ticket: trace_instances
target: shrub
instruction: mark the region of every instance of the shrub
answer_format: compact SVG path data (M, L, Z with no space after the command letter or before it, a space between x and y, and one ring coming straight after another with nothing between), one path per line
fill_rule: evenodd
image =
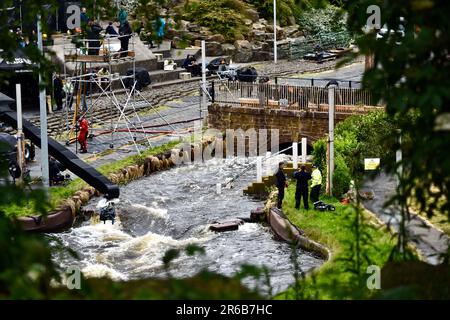
M300 16L300 9L298 0L277 0L277 19L280 25L283 26L289 25L289 17L293 17L297 20ZM273 20L273 0L246 0L246 2L254 6L259 12L260 16L268 20Z
M342 155L337 154L335 158L335 167L333 175L333 195L339 198L342 194L346 193L349 189L351 178L350 171Z
M235 40L238 35L248 33L248 28L244 25L243 21L247 18L246 9L250 8L247 4L240 0L210 0L206 1L200 0L195 0L191 1L186 1L182 9L182 18L196 23L201 26L208 27L212 32L222 34L228 42Z
M346 22L347 18L345 13L339 8L331 5L329 5L324 8L311 8L305 11L302 11L300 16L298 20L298 23L303 31L309 35L315 35L319 33L332 33L346 31Z

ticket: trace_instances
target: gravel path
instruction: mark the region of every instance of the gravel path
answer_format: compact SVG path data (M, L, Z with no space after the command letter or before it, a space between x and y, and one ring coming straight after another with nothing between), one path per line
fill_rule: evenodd
M444 233L416 214L411 214L411 218L407 223L408 238L413 242L428 263L435 265L439 264L442 260L439 255L447 251L450 244L450 238ZM374 199L365 201L364 206L376 215L380 220L394 228L397 232L401 215L398 208L391 206L384 208L384 204L395 194L396 183L396 179L392 176L381 173L378 177L373 180L369 180L365 181L363 189L374 193Z

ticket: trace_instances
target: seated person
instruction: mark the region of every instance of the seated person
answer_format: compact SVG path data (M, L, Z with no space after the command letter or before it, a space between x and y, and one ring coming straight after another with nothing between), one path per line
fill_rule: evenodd
M61 174L61 171L64 171L66 168L60 163L55 159L53 157L49 157L49 175L50 185L56 185L61 183L65 181L65 176Z
M223 57L220 61L218 69L218 72L222 72L227 71L228 67L228 64L227 64L225 59Z
M183 63L182 67L184 68L194 76L201 76L201 66L197 63L196 58L192 55L187 55L187 56Z

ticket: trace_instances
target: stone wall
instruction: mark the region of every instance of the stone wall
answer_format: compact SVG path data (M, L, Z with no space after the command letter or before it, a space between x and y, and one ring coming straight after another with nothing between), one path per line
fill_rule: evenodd
M227 129L239 129L246 130L254 128L258 131L260 129L279 129L280 144L293 142L294 141L299 141L305 136L308 140L308 144L312 144L313 142L326 135L328 131L328 113L322 112L311 112L295 110L286 110L267 108L261 108L234 106L220 106L217 104L208 105L208 127L217 129L224 131ZM336 123L343 120L347 115L342 115L336 114Z

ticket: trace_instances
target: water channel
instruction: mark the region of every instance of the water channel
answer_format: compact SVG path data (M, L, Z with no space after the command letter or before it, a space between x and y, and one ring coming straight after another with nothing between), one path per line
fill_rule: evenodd
M203 163L179 166L168 171L163 171L130 183L121 188L120 202L117 207L119 219L113 226L109 220L106 224L89 221L56 236L64 245L76 251L80 259L76 260L67 254L57 254L54 258L62 267L75 264L80 266L84 274L89 277L107 276L113 279L123 280L165 276L162 266L162 258L167 250L173 248L183 248L189 244L195 244L205 249L205 254L192 257L182 254L171 263L171 274L180 278L194 275L203 268L228 276L237 272L242 264L250 264L269 267L274 292L282 291L293 283L293 264L291 260L291 248L288 244L275 240L269 226L253 223L246 223L240 226L239 230L220 233L211 232L208 227L212 222L229 220L238 217L249 217L251 210L263 205L263 201L244 196L242 190L255 179L255 169L249 170L233 183L233 187L222 189L221 193L217 195L216 184L225 181L247 168L254 159L234 158L223 160L214 159ZM305 272L322 264L323 260L300 250L298 254L298 261L301 268ZM95 206L99 199L95 199L88 205ZM256 284L249 279L245 284L251 286Z

